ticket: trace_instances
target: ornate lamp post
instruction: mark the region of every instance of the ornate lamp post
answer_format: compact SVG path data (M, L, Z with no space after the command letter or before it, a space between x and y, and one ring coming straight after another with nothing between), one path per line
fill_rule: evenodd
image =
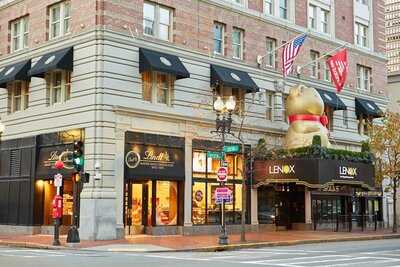
M221 135L222 141L222 149L221 166L226 165L225 160L224 148L225 140L225 134L230 134L232 122L232 113L235 109L236 105L236 102L233 96L230 96L225 102L219 95L214 103L214 108L217 114L216 121L216 128L215 132ZM228 245L228 238L226 230L224 208L225 204L223 199L222 201L221 208L221 232L219 238L219 245ZM225 182L220 182L221 186L223 186Z

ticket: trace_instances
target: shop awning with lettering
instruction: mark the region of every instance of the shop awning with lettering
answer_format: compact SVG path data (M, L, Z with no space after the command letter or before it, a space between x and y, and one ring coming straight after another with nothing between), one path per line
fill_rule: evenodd
M346 110L347 108L345 104L343 102L338 96L338 95L334 92L329 91L320 89L316 89L322 98L325 105L328 106L334 110Z
M254 81L247 72L242 71L225 67L215 65L211 65L211 86L214 87L218 85L226 86L233 88L242 89L246 91L246 93L254 93L259 91L259 88Z
M360 98L356 98L355 101L355 107L356 115L358 116L362 115L363 116L370 116L374 118L378 118L383 116L384 115L381 109L377 106L375 102L370 100Z
M4 68L0 71L0 88L6 88L7 86L7 82L18 80L26 81L30 80L29 76L28 75L28 70L30 69L31 65L31 60L28 60L20 62L8 66Z
M64 49L53 52L46 54L39 58L37 62L33 64L31 69L29 70L28 75L34 77L38 77L43 78L46 72L57 69L65 70L69 71L73 71L73 47L69 47Z
M156 71L175 75L177 79L189 78L190 74L181 61L178 56L173 55L151 50L143 48L139 48L139 71L140 73L148 71Z

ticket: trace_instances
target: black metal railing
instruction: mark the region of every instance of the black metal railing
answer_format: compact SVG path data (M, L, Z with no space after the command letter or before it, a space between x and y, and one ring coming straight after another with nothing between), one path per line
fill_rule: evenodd
M351 232L354 230L362 230L360 231L372 230L376 231L380 225L378 220L378 216L376 214L372 215L358 215L351 214L347 215L340 215L320 216L322 217L314 216L313 219L313 224L314 230L330 230L338 232L339 231L347 231Z

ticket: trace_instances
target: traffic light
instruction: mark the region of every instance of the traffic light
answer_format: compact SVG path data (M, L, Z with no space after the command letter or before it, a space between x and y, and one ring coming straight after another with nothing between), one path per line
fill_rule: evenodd
M84 164L84 158L82 148L83 150L83 142L81 141L77 141L75 142L74 142L73 161L73 166L76 172L78 172L82 171Z

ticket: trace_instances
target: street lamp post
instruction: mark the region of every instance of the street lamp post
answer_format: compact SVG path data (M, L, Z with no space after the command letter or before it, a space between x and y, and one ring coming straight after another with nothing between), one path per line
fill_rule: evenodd
M225 134L230 134L232 122L232 113L236 106L236 102L233 96L230 96L225 102L219 95L214 103L214 108L217 112L216 123L216 130L215 132L221 135L222 143L222 149L221 166L225 166L225 157L224 150L225 138ZM225 203L223 198L221 205L221 232L219 238L219 245L228 245L228 238L226 230L224 209ZM224 182L221 182L220 185L224 187Z

